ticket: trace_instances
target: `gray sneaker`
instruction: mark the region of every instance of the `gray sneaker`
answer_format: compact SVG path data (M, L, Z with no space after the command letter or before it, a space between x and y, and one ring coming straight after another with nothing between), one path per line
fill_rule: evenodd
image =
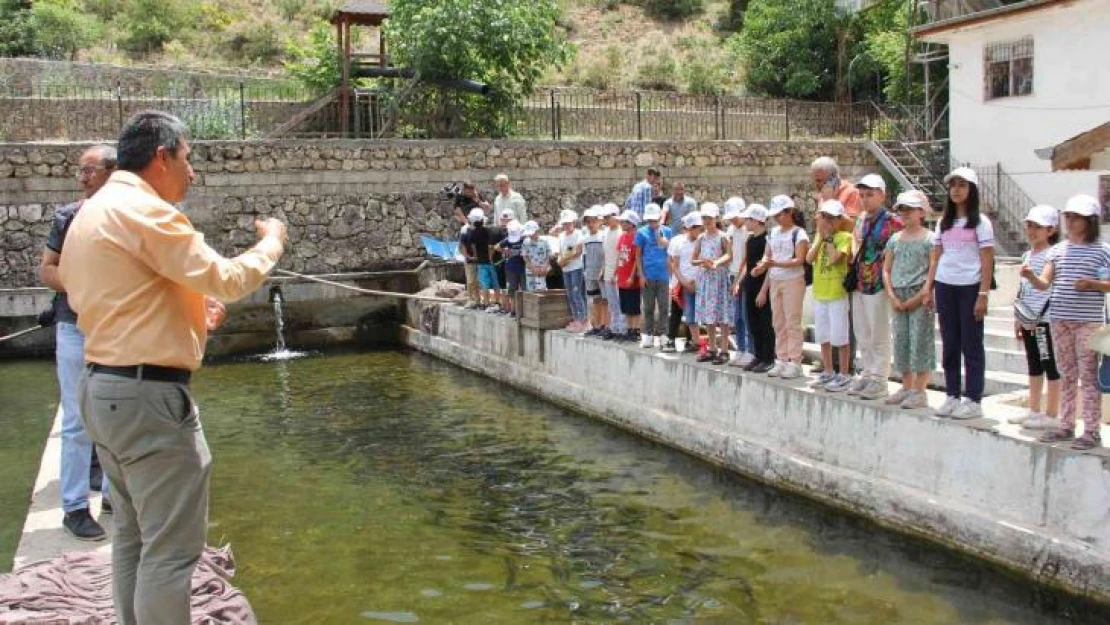
M847 391L853 382L853 378L851 376L844 374L836 374L833 378L824 388L828 393L841 393Z
M875 378L873 378L868 382L867 386L858 393L858 397L865 400L875 400L884 398L888 396L889 392L886 381Z
M1059 420L1046 414L1036 414L1025 420L1022 424L1023 428L1031 430L1054 430L1059 429L1061 425Z
M956 409L952 413L951 418L957 420L965 420L974 419L982 417L982 412L980 404L971 400L964 398Z
M867 386L869 381L867 377L863 376L860 376L851 383L847 391L849 396L854 396L860 394Z
M923 391L911 390L900 404L900 408L908 410L927 408L928 406L927 395Z

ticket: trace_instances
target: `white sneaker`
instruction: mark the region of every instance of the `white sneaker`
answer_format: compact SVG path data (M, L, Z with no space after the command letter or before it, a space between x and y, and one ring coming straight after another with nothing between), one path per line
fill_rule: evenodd
M927 396L924 391L910 390L907 396L901 403L900 408L909 410L925 408L928 408Z
M903 388L891 395L885 400L885 404L893 406L895 405L899 405L913 394L916 394L912 389Z
M767 372L767 377L777 377L781 376L787 364L780 361L776 361L774 367Z
M982 412L980 404L965 398L953 412L951 418L959 420L965 420L978 418L982 417Z
M864 376L860 376L852 382L847 391L849 396L859 395L867 386L869 382L868 378Z
M950 417L960 405L960 400L954 397L948 396L945 401L941 406L934 410L935 416Z
M1035 414L1021 424L1024 428L1034 430L1055 430L1061 427L1058 419L1045 414Z
M738 350L737 342L734 335L730 335L728 338L730 347L730 350L734 352Z
M809 385L809 387L815 389L827 386L833 379L835 375L827 372L825 373L820 373Z
M784 367L779 377L784 380L791 379L795 379L800 377L804 374L801 366L795 363L787 363Z
M666 337L660 336L655 336L653 346L657 349L661 349L666 342Z
M729 366L738 367L742 366L741 362L742 354L733 351L729 353Z
M744 353L740 355L739 360L738 366L745 367L751 364L755 360L754 354L750 353Z
M1031 410L1023 414L1010 418L1006 421L1010 424L1020 425L1025 423L1038 416L1041 414Z
M889 394L889 389L886 381L878 378L872 378L864 389L859 392L858 397L865 400L876 400L886 398Z
M653 346L655 337L646 334L641 336L641 348L650 348Z

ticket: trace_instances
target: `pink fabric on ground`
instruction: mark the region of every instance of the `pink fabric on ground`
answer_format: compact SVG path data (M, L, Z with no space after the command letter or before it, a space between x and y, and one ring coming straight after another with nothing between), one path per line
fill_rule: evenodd
M26 565L10 574L0 576L0 625L106 625L116 623L112 601L110 553L69 553L56 558ZM236 568L230 546L218 549L207 547L194 572L192 583L192 623L206 625L254 625L257 621L245 596L230 583Z

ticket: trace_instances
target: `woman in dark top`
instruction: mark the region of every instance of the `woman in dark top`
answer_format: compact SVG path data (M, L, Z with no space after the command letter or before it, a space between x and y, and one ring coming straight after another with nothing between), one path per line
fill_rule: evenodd
M761 304L757 301L766 277L765 273L755 274L756 268L764 257L767 243L767 209L758 203L749 206L745 216L748 230L750 234L745 246L745 255L740 271L743 276L743 285L749 325L754 345L754 360L743 369L759 373L765 373L775 366L775 337L772 322L772 313L770 304L766 300Z

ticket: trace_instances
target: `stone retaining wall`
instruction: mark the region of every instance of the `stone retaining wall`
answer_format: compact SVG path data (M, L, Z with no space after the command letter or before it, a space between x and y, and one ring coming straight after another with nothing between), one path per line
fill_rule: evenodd
M245 142L195 142L193 160L197 178L184 209L214 248L228 255L244 249L255 240L251 224L255 216L275 216L289 222L292 246L281 267L302 272L353 271L382 268L424 256L418 235L447 239L458 237L451 203L437 192L445 185L472 178L487 197L492 197L492 178L506 171L529 203L529 214L544 224L551 224L561 208L577 208L604 201L622 202L648 166L661 166L668 181L683 180L696 198L720 200L732 193L763 202L776 193L790 193L813 208L808 164L819 155L833 155L850 179L879 167L863 144L840 142L552 142L281 140ZM0 287L30 286L37 283L36 271L55 205L76 199L79 191L74 177L78 157L88 143L39 145L0 144Z

